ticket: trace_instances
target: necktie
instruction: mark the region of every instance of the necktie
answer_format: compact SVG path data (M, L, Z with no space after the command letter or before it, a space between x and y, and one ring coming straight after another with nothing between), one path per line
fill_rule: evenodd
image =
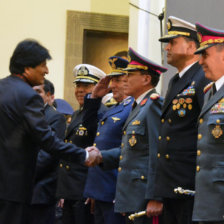
M215 82L212 87L213 93L213 95L217 92Z
M132 105L132 112L134 110L137 105L137 102L135 100Z

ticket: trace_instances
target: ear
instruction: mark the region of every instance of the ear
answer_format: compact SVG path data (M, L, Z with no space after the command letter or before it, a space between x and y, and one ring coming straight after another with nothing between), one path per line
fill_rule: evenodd
M30 75L30 67L25 67L24 70L24 74L25 76Z
M197 49L195 44L194 41L189 41L188 44L188 52L190 55L194 54L194 53L196 50Z
M150 85L151 81L151 75L144 75L144 83L143 81L144 86L146 86Z

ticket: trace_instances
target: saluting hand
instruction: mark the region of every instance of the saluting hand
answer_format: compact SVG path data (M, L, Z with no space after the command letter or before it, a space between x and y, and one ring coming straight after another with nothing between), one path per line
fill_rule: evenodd
M107 94L112 89L109 86L109 85L111 78L107 76L107 77L101 79L94 88L91 95L91 98L101 98Z

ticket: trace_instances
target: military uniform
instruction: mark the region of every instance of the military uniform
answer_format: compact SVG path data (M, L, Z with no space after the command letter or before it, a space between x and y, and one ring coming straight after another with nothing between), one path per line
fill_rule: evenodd
M89 205L85 205L85 200L86 200L83 196L83 192L85 185L88 169L85 165L80 164L76 164L70 161L61 160L59 164L58 184L57 189L57 197L64 199L63 215L62 219L64 224L84 224L88 224L93 223L93 217L90 213ZM85 148L92 145L95 137L97 126L98 121L106 110L105 106L101 105L101 100L98 99L96 103L92 104L91 100L85 97L84 102L85 100L84 107L78 110L73 113L71 122L66 131L65 141L76 145L80 147ZM105 76L105 73L94 66L85 64L81 64L74 67L75 82L87 83L97 83L97 80ZM93 110L89 110L85 105L90 104L92 109ZM84 116L85 112L86 114L85 118Z
M197 61L196 63L189 65L183 71L181 75L177 74L170 80L162 111L161 122L161 128L158 140L158 165L156 177L156 187L155 194L163 198L165 223L172 223L176 221L178 223L192 223L193 198L189 196L176 194L174 191L175 188L180 187L187 189L193 190L195 182L195 171L197 144L197 119L200 113L203 103L204 94L203 92L204 86L209 82L205 78L204 73ZM175 17L169 17L168 30L168 34L161 38L160 41L167 42L171 39L181 36L189 37L197 41L197 37L194 25Z
M201 223L223 224L224 222L224 152L223 154L224 146L224 75L211 85L209 90L205 96L205 102L199 117L198 140L197 150L196 183L195 190L196 188L193 216L193 220L203 222ZM201 53L206 49L212 46L215 44L224 43L224 31L216 30L212 28L206 27L200 24L196 24L197 32L199 33L201 42L200 47L195 53Z

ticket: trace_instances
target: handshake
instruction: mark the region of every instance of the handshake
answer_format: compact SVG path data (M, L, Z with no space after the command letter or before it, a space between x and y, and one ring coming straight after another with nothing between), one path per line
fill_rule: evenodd
M98 165L99 164L102 162L102 156L100 151L94 146L90 146L92 147L88 147L85 149L88 153L88 157L85 162L85 165L89 167Z

